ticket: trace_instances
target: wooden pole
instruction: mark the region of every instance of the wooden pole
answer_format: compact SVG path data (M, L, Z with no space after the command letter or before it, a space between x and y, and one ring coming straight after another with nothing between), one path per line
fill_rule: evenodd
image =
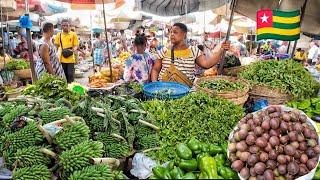
M308 0L305 0L305 1L301 9L301 14L300 25L301 27L302 23L304 16L306 7ZM297 39L294 43L294 44L291 55L292 59L294 56L295 51L297 44Z
M230 37L232 24L233 23L234 11L237 1L238 0L232 0L231 5L231 14L230 16L228 30L226 36L226 41L228 41ZM223 72L224 65L226 60L225 61L225 57L226 51L224 51L221 57L220 65L219 68L218 73L220 76Z
M107 44L107 48L108 60L110 72L111 78L112 83L113 81L112 66L111 62L109 43L108 38L107 27L106 18L105 9L105 5L104 0L102 0L103 6L103 15L104 23L105 33Z
M26 29L26 35L28 48L29 60L31 72L32 77L32 81L33 85L37 80L37 77L36 77L34 61L33 56L33 48L31 38L31 29L27 28ZM25 0L26 13L25 16L29 16L29 7L28 0Z
M287 48L287 52L285 53L289 54L290 46L291 46L291 42L290 40Z

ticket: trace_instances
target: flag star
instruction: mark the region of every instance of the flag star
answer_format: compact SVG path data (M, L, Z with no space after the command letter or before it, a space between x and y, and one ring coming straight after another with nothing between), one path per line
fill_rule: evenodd
M269 16L266 16L265 12L264 15L261 17L260 17L262 21L262 23L265 23L263 22L268 23L268 20Z

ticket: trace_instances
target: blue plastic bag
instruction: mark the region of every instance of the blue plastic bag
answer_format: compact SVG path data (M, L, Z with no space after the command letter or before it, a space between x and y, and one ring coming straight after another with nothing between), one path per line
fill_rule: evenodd
M268 101L266 99L263 99L259 100L254 103L253 109L254 113L256 111L258 111L268 106Z

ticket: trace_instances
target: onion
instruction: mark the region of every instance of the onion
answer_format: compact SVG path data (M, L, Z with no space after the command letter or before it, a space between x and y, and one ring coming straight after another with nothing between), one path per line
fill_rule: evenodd
M299 165L295 162L290 162L287 166L287 170L290 175L296 175L299 171Z
M244 142L246 141L241 141L236 144L236 148L237 150L242 152L246 150L247 150L248 147L246 143Z
M261 126L263 130L268 131L270 128L270 123L269 125L270 121L268 120L266 120L262 122Z
M286 136L281 136L280 138L280 142L285 145L286 144L287 144L289 140L289 136L285 135Z
M255 170L258 175L262 175L264 172L266 168L266 165L264 163L260 162L259 162L255 164L254 168Z
M301 133L303 131L303 127L302 127L301 123L295 123L294 126L293 126L295 131L299 133Z
M272 147L278 146L280 143L280 141L278 137L276 136L272 136L271 138L270 136L269 143L270 143Z
M298 137L298 135L296 131L293 131L289 132L288 136L289 134L289 138L291 142L296 141L297 141Z
M242 152L239 158L241 161L246 162L251 154L248 152Z
M268 154L264 152L261 152L260 157L260 161L262 162L266 162L268 159Z
M235 171L239 171L238 172L243 168L244 164L241 160L237 160L233 162L231 166L233 170L234 169Z
M248 179L250 177L250 173L249 168L245 167L243 168L242 168L240 172L240 176L245 179Z
M256 136L254 135L249 134L246 138L246 143L250 146L255 144L256 140Z
M277 158L278 163L281 164L286 164L287 160L286 162L286 158L285 155L280 154Z
M270 120L270 127L275 130L279 128L280 123L278 119L277 119L274 118Z
M292 145L286 145L284 148L285 153L290 156L293 156L296 150Z
M261 137L259 137L258 139L257 137L256 144L257 146L263 148L267 146L267 140L265 138Z
M258 126L254 128L254 132L256 136L261 136L263 132L263 129L259 126Z
M300 162L304 164L306 164L308 160L308 156L306 154L302 154L300 158Z
M266 164L266 165L268 169L272 169L272 170L276 168L277 164L274 160L268 160Z
M277 150L271 150L269 153L269 159L274 160L276 160L278 155L279 154L275 151Z
M229 143L228 146L228 151L232 153L237 151L236 147L236 143Z
M248 159L247 161L248 165L253 166L259 161L259 159L258 155L254 154L251 154Z
M309 159L307 162L307 166L310 171L315 168L316 168L317 162L317 161L313 159Z
M280 175L285 175L287 172L287 168L285 164L281 164L277 166L279 167L277 168L279 172Z

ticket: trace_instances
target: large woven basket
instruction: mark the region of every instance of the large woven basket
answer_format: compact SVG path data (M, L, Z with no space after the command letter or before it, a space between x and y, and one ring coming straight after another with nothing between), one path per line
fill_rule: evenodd
M31 77L31 70L29 69L23 69L21 70L15 70L14 73L18 78L23 79L30 79Z
M237 67L225 68L224 67L223 74L229 76L237 77L239 73L243 71L245 68L245 66L235 66Z
M246 80L240 78L227 76L217 76L213 77L206 77L200 78L195 81L195 86L197 91L199 91L207 93L212 95L216 95L224 98L234 102L235 104L239 105L243 105L247 100L249 96L248 91L249 93L250 86L249 82ZM221 80L219 79L229 80L227 81L236 82L240 82L245 85L245 88L243 90L227 91L223 92L219 92L206 88L201 87L200 84L200 83L210 81Z
M291 100L292 96L289 94L284 92L279 89L273 89L267 86L261 85L254 85L251 89L249 93L251 99L255 101L262 99L266 99L270 105L280 105L285 103Z

